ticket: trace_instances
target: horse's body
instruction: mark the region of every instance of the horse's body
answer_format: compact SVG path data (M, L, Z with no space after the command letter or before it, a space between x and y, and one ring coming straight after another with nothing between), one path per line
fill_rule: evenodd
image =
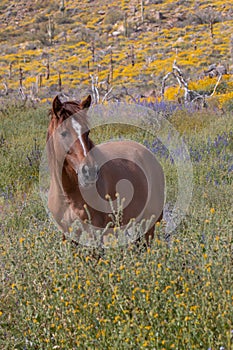
M120 198L125 197L125 204L121 221L121 226L125 227L133 217L139 221L144 219L149 220L154 217L153 221L145 235L147 244L154 234L154 223L161 220L164 202L164 178L162 168L151 153L144 146L132 141L126 141L110 142L95 146L89 138L89 130L87 125L85 109L89 107L91 101L89 96L84 102L66 102L62 104L57 96L53 103L52 115L48 131L48 139L47 146L51 177L48 202L48 206L56 221L65 234L74 221L78 219L84 224L91 217L91 225L97 228L104 228L112 220L110 216L111 206L105 195L114 202L118 191Z

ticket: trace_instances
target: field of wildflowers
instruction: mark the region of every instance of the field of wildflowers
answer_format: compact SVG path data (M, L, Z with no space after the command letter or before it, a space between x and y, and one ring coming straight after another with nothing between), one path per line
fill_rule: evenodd
M232 104L232 38L233 10L231 1L178 1L174 6L170 0L160 1L94 1L84 0L83 2L64 0L65 9L61 10L60 1L35 1L29 0L25 4L23 0L9 4L6 0L2 0L0 7L0 39L1 43L0 72L1 91L17 91L20 85L26 94L31 92L42 101L46 101L58 87L59 73L62 81L62 88L64 92L81 87L86 89L90 88L90 74L98 75L99 81L109 80L114 89L120 85L137 88L137 95L148 93L153 89L159 94L162 77L172 69L172 63L176 60L178 65L183 70L191 88L201 93L212 94L215 78L203 77L203 73L212 64L225 67L226 71L215 93L215 101L219 107L229 109ZM182 91L179 91L177 81L171 81L164 97L168 100L176 100L182 96ZM49 63L49 78L47 69Z
M9 349L179 349L231 350L233 345L233 304L232 283L233 215L232 208L233 151L232 115L219 113L213 110L197 111L163 103L157 104L150 103L150 107L162 113L175 127L184 138L189 150L194 170L194 189L191 203L186 217L170 238L164 236L166 220L156 227L155 239L150 248L141 251L134 246L106 250L99 260L94 257L97 253L82 247L74 247L68 242L62 242L61 234L47 216L39 195L38 176L41 153L44 147L48 121L47 108L43 106L37 109L23 109L13 105L1 111L0 150L1 154L0 199L1 234L0 251L1 275L0 300L0 349ZM172 205L177 189L176 171L172 159L162 144L148 136L129 128L120 130L109 127L99 133L97 128L91 137L97 142L117 136L119 132L127 137L143 143L155 153L164 168L167 184L167 204Z
M233 99L233 41L232 37L233 11L232 1L221 0L189 1L132 1L48 0L9 1L1 0L0 11L0 195L0 350L83 349L229 350L233 349L233 292L232 282L233 250L233 123L232 119ZM91 132L91 137L95 143L122 137L142 143L156 155L164 169L167 189L164 221L156 226L155 239L147 250L133 246L97 251L74 246L69 242L62 242L62 236L47 215L39 194L39 167L45 144L48 121L48 105L59 91L78 97L91 92L90 73L113 88L112 93L117 95L119 87L129 90L128 99L150 108L171 123L185 141L192 163L194 175L192 200L186 216L171 235L166 235L165 230L177 193L177 171L172 157L165 146L156 138L133 127L100 127ZM162 99L160 91L163 77L172 70L174 59L181 69L190 89L209 96L216 86L215 94L208 100L208 109L199 109L193 104L182 105L184 93L173 76L168 83ZM226 72L216 87L219 76L210 76L204 72L213 64L226 67ZM29 104L31 96L35 101Z

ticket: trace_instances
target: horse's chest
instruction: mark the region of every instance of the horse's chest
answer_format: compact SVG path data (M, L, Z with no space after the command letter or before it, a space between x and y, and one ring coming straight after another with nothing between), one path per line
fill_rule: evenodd
M79 209L71 205L65 212L63 218L63 220L70 224L74 221L78 219L85 220L85 219L87 215L84 209Z

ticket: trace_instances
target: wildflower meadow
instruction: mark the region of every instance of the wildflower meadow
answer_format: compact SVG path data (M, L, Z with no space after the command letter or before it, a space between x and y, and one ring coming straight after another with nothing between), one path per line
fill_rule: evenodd
M134 129L120 129L108 127L93 131L92 138L97 143L120 135L143 143L155 154L163 166L167 182L166 214L163 221L156 225L155 238L150 247L145 250L132 245L113 249L107 249L96 258L97 253L82 246L74 246L68 241L62 241L62 235L48 216L40 198L38 180L40 159L45 143L49 109L45 106L24 109L9 105L1 114L1 175L0 179L1 235L0 251L1 261L0 349L184 349L232 349L233 339L232 242L232 185L233 149L232 118L230 113L223 115L213 111L194 111L166 107L174 112L162 113L175 127L185 140L192 162L194 174L192 199L186 216L171 235L165 236L166 219L177 193L177 178L175 166L168 152L160 142Z

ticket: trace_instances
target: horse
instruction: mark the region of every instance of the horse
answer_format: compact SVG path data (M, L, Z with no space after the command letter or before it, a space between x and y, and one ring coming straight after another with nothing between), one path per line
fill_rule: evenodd
M116 203L124 203L118 200L119 196L124 197L125 204L121 206L120 226L128 229L124 232L130 233L129 225L137 218L137 222L149 220L150 224L146 226L145 239L148 246L154 237L155 224L162 220L164 201L164 174L161 166L154 156L142 145L133 141L111 141L95 146L89 135L91 131L88 124L88 110L91 104L91 95L81 101L70 101L62 102L58 95L53 99L50 120L47 133L47 153L50 176L50 185L48 195L48 208L62 233L64 241L73 223L77 220L82 223L82 228L89 227L91 219L91 227L102 230L107 227L104 236L110 233L114 234L116 223L113 219L113 214ZM76 227L77 243L82 233L82 229Z

